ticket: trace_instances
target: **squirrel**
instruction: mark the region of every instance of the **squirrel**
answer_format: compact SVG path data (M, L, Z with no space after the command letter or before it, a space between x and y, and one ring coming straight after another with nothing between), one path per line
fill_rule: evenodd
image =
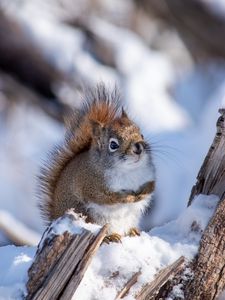
M102 225L109 223L109 241L119 241L122 235L139 235L138 229L142 214L149 206L155 186L155 169L152 159L150 145L145 140L138 127L128 116L121 104L121 100L117 87L109 91L104 84L100 84L95 88L88 91L84 96L82 108L73 112L65 121L66 125L65 139L62 145L56 147L49 156L50 160L41 170L40 180L41 194L42 195L40 205L41 213L45 221L51 221L61 216L69 209L73 208L76 213L80 213L86 216L88 222L96 223Z

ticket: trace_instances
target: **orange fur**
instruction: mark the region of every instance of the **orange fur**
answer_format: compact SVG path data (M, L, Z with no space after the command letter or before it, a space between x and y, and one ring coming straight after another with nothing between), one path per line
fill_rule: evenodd
M97 122L104 126L110 123L121 115L120 99L116 87L111 94L107 90L103 84L99 84L96 89L86 92L82 108L79 112L74 112L71 117L68 118L66 123L67 131L63 145L57 147L50 153L49 158L50 159L41 170L40 180L41 198L40 208L44 219L51 220L52 218L52 208L55 190L61 173L69 163L76 155L89 149L93 138L92 127L92 121Z

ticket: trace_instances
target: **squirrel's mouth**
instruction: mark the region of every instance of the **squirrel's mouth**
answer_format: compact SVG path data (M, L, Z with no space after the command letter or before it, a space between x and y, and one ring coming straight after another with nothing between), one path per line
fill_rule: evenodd
M137 157L132 157L127 159L127 164L130 165L134 165L141 164L145 161L143 153L142 155L140 155Z

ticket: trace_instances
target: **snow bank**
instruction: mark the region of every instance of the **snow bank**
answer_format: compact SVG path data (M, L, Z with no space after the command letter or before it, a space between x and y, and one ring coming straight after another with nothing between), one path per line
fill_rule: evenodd
M90 300L97 299L114 299L117 294L123 286L131 277L136 272L141 271L138 281L132 288L129 294L125 299L129 300L134 299L134 296L141 287L153 279L155 274L161 269L172 263L183 254L189 260L196 254L201 236L216 206L218 200L216 196L207 196L199 195L194 201L192 205L185 210L177 219L163 226L155 228L149 232L142 232L139 237L124 237L120 243L103 244L98 251L87 271L81 283L74 296L74 299ZM7 246L0 248L0 299L18 299L24 290L27 277L27 271L32 261L36 248ZM72 231L78 233L84 228L97 232L99 226L90 224L86 224L81 220L71 224L68 220L59 224L56 221L53 225L54 233L56 234L66 230Z
M134 299L135 293L140 290L141 286L147 283L153 279L155 274L161 269L172 263L182 255L191 260L197 252L199 243L202 233L206 226L217 204L217 196L204 196L200 195L194 201L193 205L189 207L175 220L161 227L158 227L148 233L142 232L140 237L126 237L122 239L122 244L113 243L108 245L102 245L97 254L94 258L81 283L75 294L73 299L91 300L96 299L114 299L118 292L131 277L136 272L140 270L142 274L135 285L131 290L128 297L123 298L129 300Z
M27 279L27 270L31 263L37 247L24 247L6 246L4 247L0 247L0 300L22 299L21 298L25 290L25 283Z

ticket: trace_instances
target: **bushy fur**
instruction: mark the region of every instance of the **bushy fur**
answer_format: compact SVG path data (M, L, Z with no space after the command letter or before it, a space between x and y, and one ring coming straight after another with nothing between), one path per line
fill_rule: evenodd
M85 92L82 108L78 111L74 111L71 115L67 117L66 122L67 131L66 132L65 139L62 145L56 146L54 150L49 155L49 160L41 169L40 181L41 199L40 207L42 215L45 220L50 220L53 218L52 214L53 208L52 210L55 188L56 190L57 183L61 173L73 158L80 153L88 150L91 144L93 135L92 130L92 126L93 122L101 123L104 126L110 123L121 114L120 97L118 91L115 87L110 93L103 84L99 84L96 88Z

